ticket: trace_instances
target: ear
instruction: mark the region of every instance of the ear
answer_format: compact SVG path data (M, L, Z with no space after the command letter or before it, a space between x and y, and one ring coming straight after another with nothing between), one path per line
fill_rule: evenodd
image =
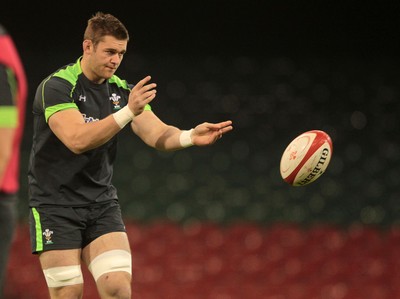
M86 53L90 52L93 45L93 44L91 40L84 40L82 46L83 44L83 51Z

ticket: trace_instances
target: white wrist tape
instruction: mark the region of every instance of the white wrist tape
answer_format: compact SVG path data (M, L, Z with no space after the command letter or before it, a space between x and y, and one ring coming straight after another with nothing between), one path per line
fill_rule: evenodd
M123 107L123 108L113 114L113 116L115 120L120 127L121 129L127 124L133 120L134 116L134 115L127 105Z
M182 132L179 139L181 146L184 148L188 147L193 146L193 144L191 136L193 129L189 130L182 130Z

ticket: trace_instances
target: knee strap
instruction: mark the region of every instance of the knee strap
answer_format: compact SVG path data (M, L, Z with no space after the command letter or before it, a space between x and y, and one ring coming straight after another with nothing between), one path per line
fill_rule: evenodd
M94 278L96 282L100 276L106 273L112 272L123 271L132 274L132 266L131 255L128 251L122 250L111 250L101 254L94 258L88 267Z
M83 278L80 266L78 265L71 265L73 266L68 266L56 267L50 268L43 270L44 274L48 287L61 287L70 285L79 284L83 283Z

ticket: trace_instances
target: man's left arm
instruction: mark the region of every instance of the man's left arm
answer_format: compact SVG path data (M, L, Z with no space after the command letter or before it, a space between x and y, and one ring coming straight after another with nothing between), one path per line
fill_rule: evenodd
M174 126L166 124L162 121L151 111L145 111L134 118L131 124L132 130L148 145L162 151L172 151L182 149L192 145L201 146L205 146L213 144L225 134L229 132L233 129L231 120L215 123L211 123L205 122L190 130L182 130Z

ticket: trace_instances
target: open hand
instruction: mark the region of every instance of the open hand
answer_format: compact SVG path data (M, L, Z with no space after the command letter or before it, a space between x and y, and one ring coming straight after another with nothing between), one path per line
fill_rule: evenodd
M201 124L196 126L192 132L191 138L194 145L201 146L205 146L213 144L225 134L233 130L232 121L228 120L230 121L226 121L218 123L211 123L205 122Z
M151 102L155 98L156 94L156 83L149 83L151 76L147 76L138 82L131 91L129 97L128 105L133 114L136 116L140 114L144 111L145 106Z

